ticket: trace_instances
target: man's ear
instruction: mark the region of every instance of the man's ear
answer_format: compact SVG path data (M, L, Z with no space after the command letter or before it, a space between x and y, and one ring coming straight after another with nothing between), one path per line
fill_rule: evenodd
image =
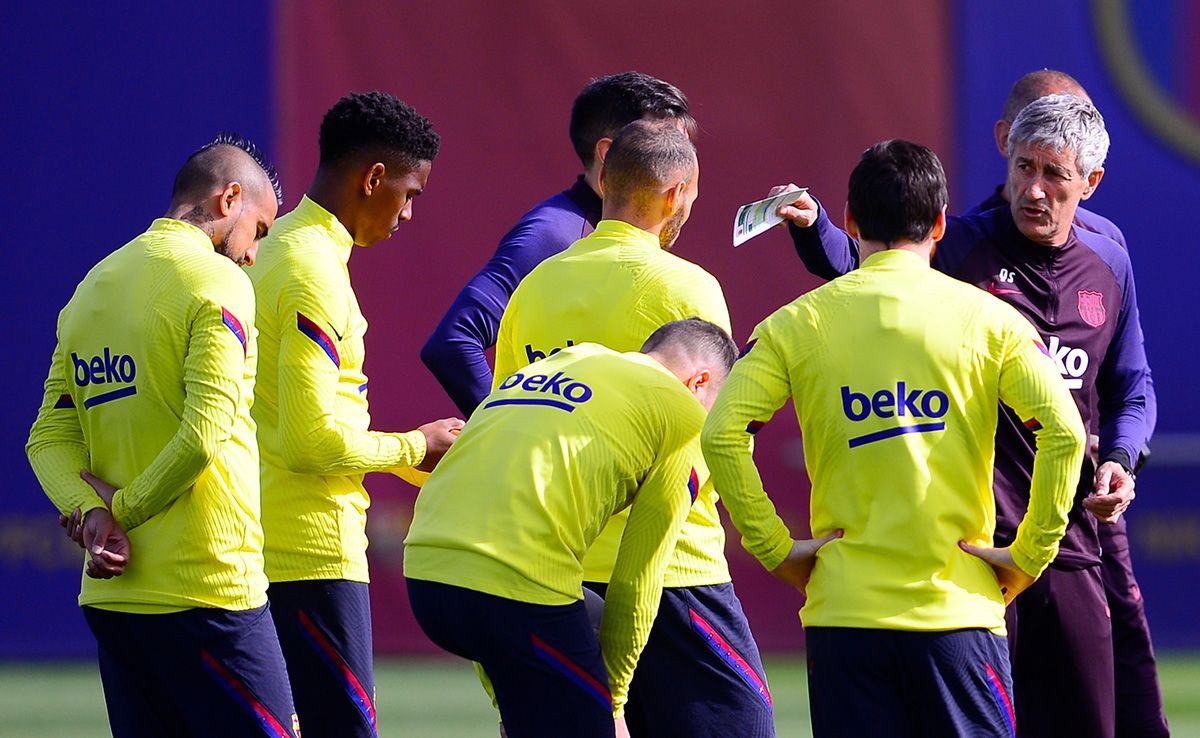
M665 192L665 198L663 202L663 213L664 217L669 217L675 214L679 207L680 203L684 202L689 182L681 180Z
M1087 178L1087 185L1082 195L1081 200L1087 200L1095 192L1103 177L1105 170L1101 167L1091 172Z
M859 228L847 201L844 207L844 222L847 233L856 241L861 240Z
M611 137L603 137L598 139L594 147L593 155L596 162L603 163L612 144L613 140Z
M243 195L243 189L239 182L234 181L227 184L220 194L218 202L218 212L222 218L229 216L233 210L234 206L238 204Z
M930 234L934 242L940 241L944 236L947 224L947 205L943 205L932 229Z
M713 374L709 369L701 368L695 370L689 378L684 383L693 394L697 394L699 391L708 387L712 381Z
M996 122L994 126L994 138L999 152L1004 158L1008 158L1007 141L1011 126L1010 122L1001 119Z
M386 173L386 166L381 162L376 162L363 172L362 179L362 190L363 194L369 197L374 193L375 189L379 187Z

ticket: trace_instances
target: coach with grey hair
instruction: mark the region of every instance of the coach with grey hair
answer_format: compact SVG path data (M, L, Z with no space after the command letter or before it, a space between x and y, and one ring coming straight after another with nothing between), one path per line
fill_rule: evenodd
M1007 613L1017 719L1022 736L1084 735L1105 738L1115 734L1112 634L1101 578L1097 524L1114 523L1134 498L1132 466L1144 442L1147 366L1128 253L1109 238L1072 226L1076 210L1099 186L1109 143L1102 116L1089 101L1070 95L1048 95L1029 104L1017 117L1008 135L1007 207L948 220L946 234L932 260L933 267L987 291L1015 307L1036 327L1072 394L1087 427L1100 429L1099 467L1086 458L1067 530L1056 559L1040 580L1016 600ZM994 486L997 513L996 546L1009 545L1027 508L1033 456L1032 432L1008 409L1003 407L997 430ZM817 201L808 195L781 210L801 259L812 274L833 279L859 265L858 243L831 222Z
M1125 516L1113 524L1098 526L1101 548L1101 571L1111 617L1114 651L1114 683L1117 694L1116 717L1118 738L1167 738L1170 734L1163 704L1151 635L1143 598L1135 576ZM1004 105L1002 116L993 126L997 146L1004 159L1008 158L1008 133L1021 110L1038 98L1054 94L1070 94L1090 101L1089 95L1080 83L1065 72L1051 69L1039 69L1026 74L1015 82ZM1114 222L1081 206L1075 212L1074 223L1077 227L1107 236L1128 250L1124 234ZM1152 373L1148 373L1146 397L1146 446L1135 464L1136 471L1149 456L1150 441L1156 425L1157 408ZM1002 183L990 196L966 213L980 213L998 207L1009 207ZM1098 437L1092 435L1092 448L1098 448Z

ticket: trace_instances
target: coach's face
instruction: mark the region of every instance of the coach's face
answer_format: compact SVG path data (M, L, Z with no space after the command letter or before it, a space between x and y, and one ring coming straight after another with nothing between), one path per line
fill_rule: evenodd
M1049 246L1059 246L1066 242L1079 203L1092 195L1103 176L1103 169L1098 169L1085 176L1079 171L1075 152L1071 147L1059 152L1047 147L1021 142L1016 145L1008 164L1007 193L1014 221L1021 233L1034 242Z

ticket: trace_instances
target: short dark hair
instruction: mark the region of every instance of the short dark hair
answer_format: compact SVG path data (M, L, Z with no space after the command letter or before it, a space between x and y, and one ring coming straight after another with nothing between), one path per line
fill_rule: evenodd
M918 144L898 139L880 142L866 150L849 178L848 207L858 225L861 239L880 242L889 246L902 240L920 243L928 237L948 199L946 179L941 163L932 150Z
M627 125L617 133L604 161L604 192L607 199L619 200L659 191L662 186L672 185L680 175L689 181L695 174L696 150L691 141L670 122L659 120L637 120Z
M721 327L697 317L688 318L669 322L660 327L646 340L641 349L641 353L648 353L670 346L676 346L686 351L714 360L718 367L728 374L738 357L738 349L730 335Z
M593 163L595 145L601 138L612 137L630 122L644 118L670 119L681 123L690 138L695 135L697 125L690 113L689 103L685 94L672 84L637 71L629 71L593 79L577 96L572 107L569 130L573 147L585 168Z
M386 92L374 91L365 93L351 93L341 98L327 111L320 126L319 139L320 166L336 166L357 155L390 158L392 163L410 170L414 169L423 161L432 162L439 151L440 137L433 129L431 122L401 100Z
M237 132L222 131L211 141L190 154L174 179L172 194L172 202L224 184L218 181L226 171L226 159L220 156L219 147L227 146L235 148L245 153L258 165L271 185L278 206L283 204L282 190L276 170L267 160L262 150L251 141Z
M1080 83L1070 75L1059 70L1041 69L1026 74L1015 82L1006 100L1002 115L1004 121L1012 123L1023 109L1036 99L1058 92L1067 92L1071 94L1078 92L1087 93Z

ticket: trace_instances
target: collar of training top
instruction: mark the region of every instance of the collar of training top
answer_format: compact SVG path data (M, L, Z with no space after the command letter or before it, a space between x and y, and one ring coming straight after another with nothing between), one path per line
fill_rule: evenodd
M348 262L354 243L352 236L338 218L319 204L304 195L301 201L293 212L299 215L305 223L321 226L327 230L337 246L341 247L342 262Z

